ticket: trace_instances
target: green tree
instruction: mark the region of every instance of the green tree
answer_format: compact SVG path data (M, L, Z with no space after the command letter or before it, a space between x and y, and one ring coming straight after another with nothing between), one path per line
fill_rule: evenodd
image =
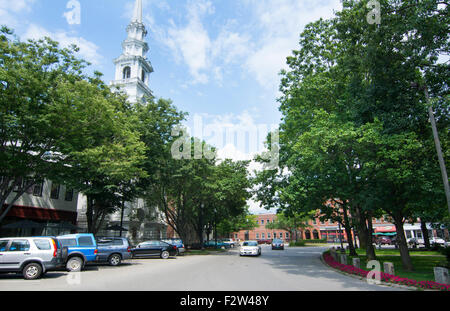
M137 135L130 126L127 104L123 97L112 92L100 80L99 74L89 78L82 73L87 64L73 55L78 49L74 46L65 49L59 48L58 43L48 38L23 42L13 37L12 32L3 26L0 35L0 160L2 164L0 168L0 206L4 205L15 187L17 191L0 215L0 222L13 207L16 200L36 183L48 179L62 182L80 191L86 191L89 196L89 189L95 188L94 193L98 194L101 190L91 182L96 179L105 184L102 188L112 192L114 187L121 181L137 174L136 165L142 158L142 146Z
M302 237L299 237L299 232L306 228L310 227L307 222L313 215L311 212L308 216L303 213L289 214L281 213L277 214L277 218L272 222L266 225L266 229L278 229L288 231L290 235L290 237L294 237L296 243Z

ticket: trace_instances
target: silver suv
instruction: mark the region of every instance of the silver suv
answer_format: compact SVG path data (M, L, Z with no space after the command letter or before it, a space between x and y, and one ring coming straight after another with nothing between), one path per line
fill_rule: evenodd
M15 238L0 238L0 272L18 272L22 273L24 278L28 280L36 279L40 277L48 271L55 270L64 266L64 258L67 254L67 249L63 250L59 245L57 239L49 237L19 237Z

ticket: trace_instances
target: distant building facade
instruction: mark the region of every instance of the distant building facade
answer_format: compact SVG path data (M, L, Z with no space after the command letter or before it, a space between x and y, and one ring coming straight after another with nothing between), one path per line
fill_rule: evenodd
M0 236L19 236L42 235L56 235L73 232L76 228L77 220L77 215L78 193L62 185L46 179L43 183L37 184L30 189L17 200L2 222L0 228ZM24 220L28 220L33 222L36 227L20 227L14 228L14 224ZM16 193L13 192L8 198L6 204L10 203Z
M288 241L296 239L288 231L276 229L268 229L266 225L277 220L277 214L263 214L256 216L257 227L252 230L243 230L232 233L230 237L236 240L270 240L275 238L279 238ZM323 239L329 242L339 242L340 240L347 241L347 236L343 227L340 227L337 222L329 221L320 221L319 218L307 221L308 227L303 229L299 229L297 234L299 239L307 240L316 239ZM379 235L386 234L392 234L396 232L395 225L390 222L387 218L382 217L373 219L373 225L374 233ZM405 223L404 228L405 234L407 239L412 238L422 238L422 232L420 228L420 223L409 224ZM434 229L431 224L427 224L430 237L437 237L449 240L448 229Z

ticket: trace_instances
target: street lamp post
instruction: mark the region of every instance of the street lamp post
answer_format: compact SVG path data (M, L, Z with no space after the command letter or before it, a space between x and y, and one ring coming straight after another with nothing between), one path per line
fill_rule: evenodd
M427 86L425 85L423 88L427 102L428 106L428 110L430 121L432 128L435 145L437 153L443 180L449 214L450 212L450 190L447 172L443 156L439 138L435 119L434 114L430 100Z

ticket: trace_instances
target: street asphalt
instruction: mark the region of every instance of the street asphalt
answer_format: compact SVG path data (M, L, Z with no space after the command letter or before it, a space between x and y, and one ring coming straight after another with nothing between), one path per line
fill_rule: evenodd
M294 247L276 251L265 245L262 249L262 257L239 257L237 249L213 255L194 255L175 257L165 260L159 259L134 259L118 267L111 267L107 265L90 265L81 273L68 273L64 271L49 272L41 279L34 281L25 281L20 275L12 274L0 274L0 291L163 291L397 291L406 289L379 285L372 285L363 280L351 277L338 272L325 265L320 259L324 247Z

